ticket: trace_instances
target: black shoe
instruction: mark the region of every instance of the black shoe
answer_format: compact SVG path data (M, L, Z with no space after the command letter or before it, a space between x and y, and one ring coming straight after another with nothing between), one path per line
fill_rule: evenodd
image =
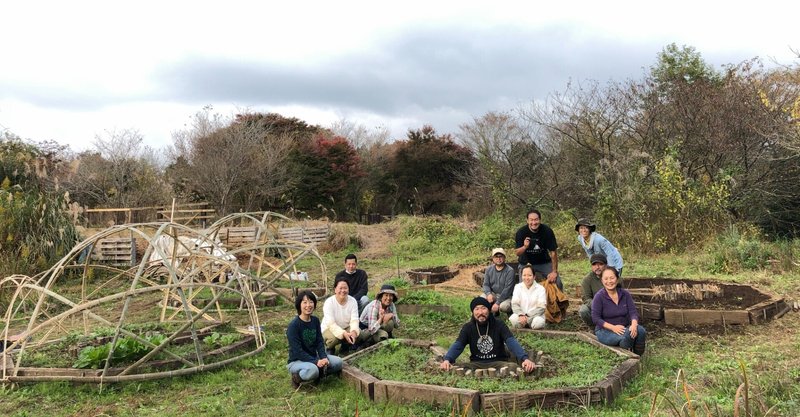
M388 332L388 339L392 339L394 338L392 332Z
M298 372L292 372L291 377L292 387L295 389L299 388L301 384L303 381L300 376Z

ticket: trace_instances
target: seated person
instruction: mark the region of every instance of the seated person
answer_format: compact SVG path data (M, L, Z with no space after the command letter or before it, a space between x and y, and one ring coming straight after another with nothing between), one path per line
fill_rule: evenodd
M334 353L337 345L342 345L341 351L354 350L357 339L360 332L359 326L358 307L356 300L348 295L349 287L347 281L343 279L336 279L334 286L334 295L328 298L323 305L323 318L321 324L322 333L326 348L329 352Z
M504 249L500 248L496 248L492 250L492 264L486 268L483 284L483 297L487 299L491 304L491 312L498 316L500 311L510 315L512 311L511 304L511 297L514 286L516 282L516 274L513 268L512 268L505 263L506 255Z
M357 258L355 254L348 254L345 258L345 269L336 274L334 281L342 279L346 281L349 287L349 295L357 301L360 313L370 301L367 296L368 288L368 274L363 270L357 268Z
M631 350L638 355L643 355L646 343L646 332L644 327L638 324L639 316L633 299L630 293L618 285L618 273L614 268L608 267L602 272L601 279L603 286L595 295L592 302L591 313L595 327L595 331L598 341L606 345L620 347Z
M591 304L595 295L603 286L601 279L601 274L608 264L605 255L601 254L593 254L590 259L591 265L591 270L583 280L581 285L582 293L582 304L578 310L579 315L586 325L594 332L594 323L591 314Z
M500 368L506 366L516 366L514 362L509 362L509 357L506 349L506 345L518 360L526 373L532 372L535 368L535 364L529 359L527 354L506 325L501 320L497 320L490 312L491 304L484 297L476 297L471 302L472 319L463 325L458 337L444 356L439 368L448 371L468 344L470 348L470 362L461 366L472 369Z
M317 304L316 296L310 291L303 291L296 296L295 304L297 315L289 324L286 331L289 353L287 368L291 375L293 387L298 388L302 382L314 381L318 379L320 375L339 373L342 369L343 363L339 357L326 353L319 319L313 313Z
M547 301L545 288L535 281L533 269L531 265L525 265L521 271L523 281L515 285L512 296L511 303L513 314L508 318L513 328L520 328L543 329L545 326L545 310Z
M393 285L384 284L376 295L376 299L369 303L364 309L360 317L360 320L362 329L358 341L366 345L370 345L381 341L391 337L392 331L398 327L400 323L395 304L397 300L397 293Z

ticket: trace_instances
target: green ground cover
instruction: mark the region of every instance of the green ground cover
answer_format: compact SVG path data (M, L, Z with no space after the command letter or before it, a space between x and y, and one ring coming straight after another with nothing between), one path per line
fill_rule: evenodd
M298 391L292 389L286 369L287 351L285 327L295 314L293 305L284 303L258 311L266 334L267 347L262 353L217 371L162 380L97 386L55 382L6 387L0 393L0 413L9 416L147 416L184 415L190 416L231 415L284 416L452 416L452 408L434 408L417 404L375 404L338 379L330 378L317 385ZM764 416L767 409L773 407L771 415L800 416L800 314L790 312L780 319L761 325L727 329L723 332L695 332L679 330L644 322L648 330L647 352L642 361L642 371L614 403L599 407L575 407L553 411L533 410L517 413L513 416L649 416L655 395L656 416L731 416L743 376L747 376L751 416ZM769 263L757 268L719 269L719 252L711 247L694 249L685 254L664 254L648 256L625 252L625 276L672 277L715 280L753 284L759 288L794 300L800 297L800 272L782 263ZM369 271L371 294L375 293L383 282L413 268L443 265L487 264L488 249L495 246L489 233L478 228L458 238L438 238L438 233L463 233L447 226L410 243L392 244L386 256L359 259L359 267ZM402 327L394 332L396 337L432 340L446 348L454 340L460 327L469 317L468 302L480 289L476 286L459 291L443 291L444 303L453 307L451 316L436 312L401 316ZM560 273L567 289L577 286L588 269L586 258L565 256L560 263ZM344 255L349 252L361 253L355 246L324 253L330 279L341 268ZM582 326L573 303L564 322L549 328L558 330L581 330ZM575 238L558 235L559 241ZM677 412L670 407L670 401L677 405ZM316 313L321 316L321 303Z

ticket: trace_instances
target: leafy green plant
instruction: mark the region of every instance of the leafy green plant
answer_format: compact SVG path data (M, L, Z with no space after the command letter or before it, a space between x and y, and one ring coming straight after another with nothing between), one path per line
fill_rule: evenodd
M413 291L409 291L405 296L398 300L398 304L410 304L433 305L442 305L444 301L444 297L438 292L430 290L417 290Z
M150 352L151 348L138 340L130 337L124 337L117 340L112 356L110 359L110 365L133 362L143 357ZM98 346L87 346L80 351L77 361L73 365L74 368L86 369L89 368L96 369L104 367L112 347L112 341ZM143 337L148 342L156 346L166 340L166 336L159 334L155 334Z
M225 334L221 334L217 332L213 332L211 335L204 337L203 342L209 347L221 347L228 346L240 339L240 335L235 333Z

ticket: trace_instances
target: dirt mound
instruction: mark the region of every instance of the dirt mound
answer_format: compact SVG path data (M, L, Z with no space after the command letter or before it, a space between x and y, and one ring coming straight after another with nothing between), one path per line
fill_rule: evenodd
M399 230L397 225L392 222L369 225L357 225L356 230L359 240L363 246L359 256L372 259L392 257L393 255L389 247L395 243L398 237Z

